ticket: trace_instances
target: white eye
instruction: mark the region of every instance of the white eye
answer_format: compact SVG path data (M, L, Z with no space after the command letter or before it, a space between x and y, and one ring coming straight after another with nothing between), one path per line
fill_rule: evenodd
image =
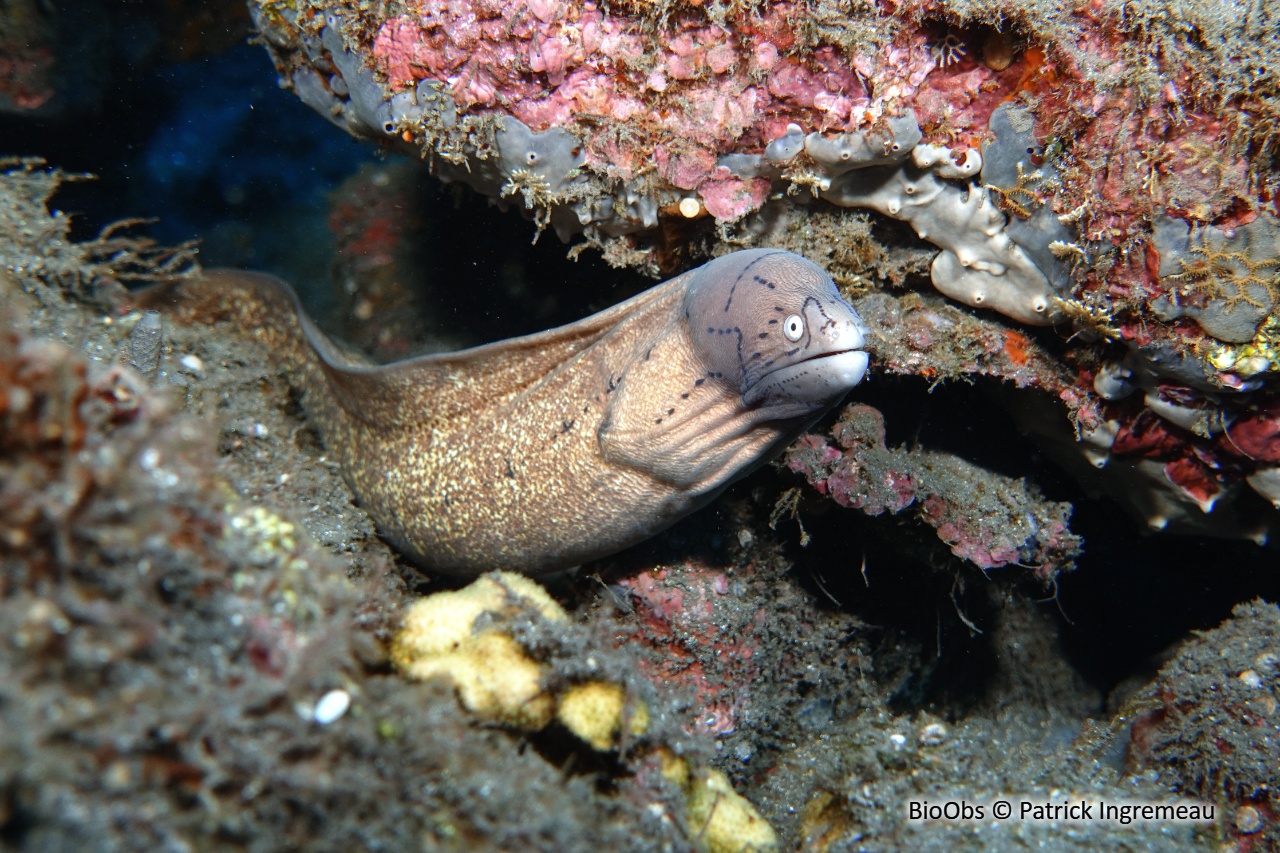
M787 317L783 324L783 331L788 340L793 341L797 341L804 335L804 322L802 317L796 313Z

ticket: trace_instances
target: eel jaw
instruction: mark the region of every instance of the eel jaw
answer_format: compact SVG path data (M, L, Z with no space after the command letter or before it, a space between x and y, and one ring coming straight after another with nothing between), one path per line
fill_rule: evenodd
M744 393L743 402L749 406L767 405L798 406L809 412L827 409L865 378L869 361L868 353L859 348L822 354L778 369L763 376Z

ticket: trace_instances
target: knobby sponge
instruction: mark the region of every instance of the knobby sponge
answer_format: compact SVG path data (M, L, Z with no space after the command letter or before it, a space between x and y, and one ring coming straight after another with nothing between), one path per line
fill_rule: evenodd
M662 774L681 789L686 798L686 816L690 830L708 853L771 853L780 849L780 843L774 830L745 798L735 792L727 777L720 770L699 770L691 767L687 760L660 748L657 755Z
M464 589L428 596L409 606L392 647L392 661L410 677L419 680L441 677L452 681L463 706L481 718L528 730L539 730L555 717L556 699L544 688L545 666L529 657L508 631L515 619L540 618L553 622L567 621L567 615L542 587L525 577L509 573L496 573L484 576Z
M624 689L621 685L605 681L594 680L570 687L560 695L556 716L565 727L599 751L609 751L618 743L624 727L629 735L637 737L645 733L649 726L649 711L643 703L636 702L629 710Z
M963 164L955 164L946 149L931 146L918 158L908 159L910 152L904 152L901 165L858 169L841 174L819 195L837 205L870 209L910 224L919 236L942 249L931 266L931 282L941 293L972 306L990 308L1025 324L1046 325L1057 320L1053 289L1045 275L1005 231L1006 217L991 201L987 189L972 183L966 186L940 176L962 174L977 165L977 155L970 152Z

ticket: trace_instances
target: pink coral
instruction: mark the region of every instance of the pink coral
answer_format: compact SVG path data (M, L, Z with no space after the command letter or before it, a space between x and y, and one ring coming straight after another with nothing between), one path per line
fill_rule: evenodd
M840 449L830 446L814 435L804 436L784 454L787 465L836 502L874 517L887 512L896 514L914 505L919 515L956 556L984 569L1016 564L1032 567L1038 579L1048 584L1059 570L1072 567L1082 542L1065 527L1070 505L1045 501L1023 481L1011 481L992 472L980 472L964 461L940 453L886 448L884 422L878 410L863 404L847 405L831 433Z
M735 220L760 207L764 202L769 189L769 181L761 178L744 179L728 174L726 169L719 167L711 178L698 186L699 192L708 211L717 219L729 221Z
M857 108L870 103L859 73L837 49L825 46L804 58L781 53L796 41L793 30L797 10L789 3L774 4L753 24L733 32L690 16L677 16L659 33L646 39L626 16L605 13L595 2L539 7L514 16L503 6L478 0L419 0L381 24L373 41L372 59L393 90L409 88L424 78L444 82L462 108L512 114L536 131L559 126L573 126L586 137L588 163L605 171L611 164L617 137L598 126L601 116L617 122L641 122L636 131L668 140L654 146L653 155L676 188L693 189L710 179L720 182L703 195L708 208L717 218L735 219L763 203L765 190L755 182L714 176L715 155L745 148L759 150L793 121L815 129L844 130L860 127L867 119Z
M711 152L698 148L673 151L666 146L660 145L654 150L654 162L659 173L675 187L683 189L694 189L704 180L708 173L715 168L715 159Z

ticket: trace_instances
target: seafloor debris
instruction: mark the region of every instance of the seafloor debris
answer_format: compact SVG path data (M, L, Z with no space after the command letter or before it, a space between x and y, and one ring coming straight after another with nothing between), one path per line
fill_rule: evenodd
M1280 712L1280 609L1260 600L1237 606L1227 621L1185 642L1152 682L1127 700L1117 720L1129 734L1127 758L1135 770L1153 769L1179 790L1210 801L1224 799L1235 806L1234 837L1242 849L1271 849L1280 844L1280 821L1277 814L1277 785L1280 779L1276 763L1277 716Z
M1102 1L1060 8L1029 0L990 3L797 0L754 4L534 2L512 9L493 0L417 0L388 6L330 0L249 3L283 79L303 100L349 131L423 156L441 177L530 211L539 225L601 248L610 261L666 270L726 245L777 245L808 252L838 280L872 288L881 276L910 283L927 266L932 285L951 299L1029 325L1056 324L1064 341L1049 357L1082 441L1063 455L1138 471L1106 482L1153 528L1264 538L1276 515L1243 529L1212 509L1280 501L1280 460L1232 438L1247 421L1251 435L1280 433L1273 402L1280 366L1280 256L1276 167L1280 160L1280 9L1273 0L1248 4ZM919 239L845 214L848 206L907 223ZM1164 434L1157 453L1124 437L1145 430L1153 417ZM920 375L938 375L946 346L913 359Z
M149 238L132 236L128 231L140 222L128 219L105 227L95 240L72 242L70 216L62 211L49 212L48 201L61 183L93 178L87 175L70 174L58 169L44 169L44 162L37 158L0 157L0 266L24 282L33 279L48 283L49 290L36 292L37 297L61 299L65 293L109 309L125 303L125 284L155 282L188 275L196 270L194 241L175 247L158 246Z

